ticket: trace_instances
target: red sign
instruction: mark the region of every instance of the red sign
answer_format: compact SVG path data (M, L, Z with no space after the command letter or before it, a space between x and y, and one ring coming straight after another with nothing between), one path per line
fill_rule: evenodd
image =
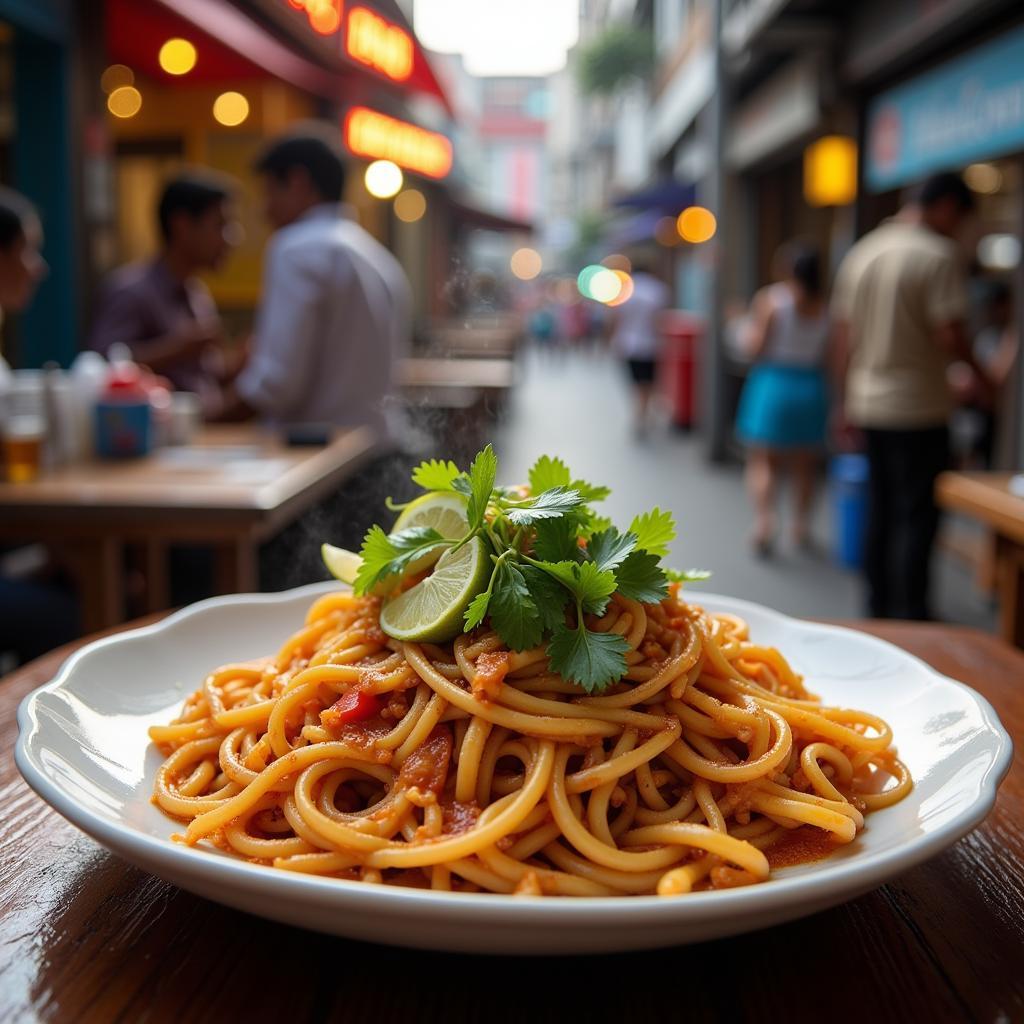
M453 159L451 142L443 135L385 115L364 107L354 107L347 113L344 124L344 137L346 145L354 155L371 159L387 159L408 170L436 179L444 178L450 171Z
M412 39L406 31L365 7L358 6L351 9L347 17L346 51L353 60L370 67L397 82L405 82L413 70L414 49Z
M287 4L295 10L305 12L311 26L317 33L327 36L332 35L337 32L341 25L343 9L343 0L286 0Z

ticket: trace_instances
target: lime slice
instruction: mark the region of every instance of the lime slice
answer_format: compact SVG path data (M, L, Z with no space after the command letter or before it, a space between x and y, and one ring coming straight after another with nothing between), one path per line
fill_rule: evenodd
M446 539L459 540L467 531L466 500L457 495L444 492L430 492L410 503L402 512L392 528L392 534L411 527L432 527ZM321 554L325 565L334 578L353 586L363 561L359 553L322 543ZM442 549L427 552L410 564L406 574L415 575L423 572L437 561ZM374 595L383 596L393 589L397 579L391 578L380 583L371 590Z
M337 579L349 585L353 585L357 574L362 564L362 558L358 553L331 545L324 542L321 547L322 560L330 573Z
M485 542L480 537L475 537L458 550L446 549L431 574L408 590L385 602L380 613L380 625L387 634L398 640L437 643L450 640L462 631L465 612L473 598L487 586L492 567Z
M430 492L418 498L405 507L391 529L392 534L408 528L423 526L435 528L446 539L458 540L468 531L467 512L467 500L459 495L448 492Z
M447 492L429 492L409 504L401 513L391 529L392 533L415 527L429 527L435 529L444 539L459 540L468 532L468 521L466 515L467 502L461 496ZM411 563L407 571L407 575L416 575L426 570L438 560L441 550L427 552Z

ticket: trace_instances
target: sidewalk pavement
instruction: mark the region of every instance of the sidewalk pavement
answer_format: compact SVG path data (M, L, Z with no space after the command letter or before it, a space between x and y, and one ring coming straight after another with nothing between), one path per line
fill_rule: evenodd
M740 466L708 464L698 437L659 427L643 440L633 437L629 393L625 375L617 362L604 353L526 351L521 358L521 379L512 399L510 413L496 435L502 481L524 480L530 464L541 454L559 455L579 477L612 487L612 495L602 506L616 523L627 525L633 515L656 505L674 511L679 533L668 562L678 568L708 568L715 574L706 584L692 585L694 596L701 590L745 598L800 617L828 619L855 618L862 614L863 589L859 575L835 566L827 557L831 534L827 492L821 491L814 516L814 537L822 554L808 555L788 545L786 495L783 490L782 527L773 558L755 559L748 540L752 521ZM976 596L966 571L937 558L936 605L941 617L990 629L992 610Z

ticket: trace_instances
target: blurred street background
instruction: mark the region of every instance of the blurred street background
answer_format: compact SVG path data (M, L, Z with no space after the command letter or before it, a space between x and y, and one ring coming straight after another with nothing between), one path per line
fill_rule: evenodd
M185 167L210 169L231 183L223 252L195 270L217 311L217 359L243 363L267 292L268 225L256 162L270 140L313 118L333 134L348 168L342 199L356 222L395 257L408 283L412 330L389 401L401 420L399 445L413 457L466 457L493 438L507 479L518 479L540 453L560 454L577 473L614 486L609 511L624 519L655 504L674 509L681 527L672 563L714 570L710 588L816 618L865 615L862 563L867 496L863 443L850 431L831 432L810 469L816 486L808 524L757 530L736 423L741 396L755 361L746 342L760 290L787 277L776 254L795 244L813 254L822 322L838 267L856 241L907 204L921 180L944 170L963 176L974 205L970 224L956 240L963 262L968 340L1002 366L995 396L953 369L952 469L1014 471L1024 462L1021 361L1015 352L1024 313L1024 6L1013 0L520 0L0 0L0 181L24 194L39 212L47 271L25 311L4 310L0 350L15 377L68 370L90 346L117 362L96 326L112 271L153 258L168 242L155 213L167 180ZM0 578L40 577L76 592L75 632L220 589L259 584L255 549L286 525L283 512L255 525L198 593L176 586L185 554L167 571L144 534L122 529L123 549L83 553L96 535L33 531L35 511L5 520L0 497ZM997 545L987 527L947 514L937 543L932 590L935 616L991 629L997 626ZM233 436L216 467L222 479L259 475L255 454ZM82 577L102 556L107 574L124 573L117 593L83 598ZM637 310L648 310L658 338L639 345ZM199 531L163 530L161 544L191 543ZM779 524L791 520L792 496L783 476ZM74 457L49 454L55 480ZM288 467L276 449L265 482ZM211 420L230 407L202 405ZM331 486L346 487L339 462ZM94 500L80 487L72 502Z

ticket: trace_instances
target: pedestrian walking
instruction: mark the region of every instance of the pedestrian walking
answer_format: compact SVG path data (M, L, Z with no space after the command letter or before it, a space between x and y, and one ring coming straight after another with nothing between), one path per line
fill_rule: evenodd
M761 558L771 554L775 543L777 491L782 472L790 471L794 493L793 544L807 550L812 544L810 525L817 471L825 439L828 405L824 366L829 336L828 308L822 289L820 261L816 251L791 244L782 248L775 261L782 280L759 291L753 301L745 338L747 355L754 360L739 403L736 432L747 449L746 482L756 517L751 544Z

